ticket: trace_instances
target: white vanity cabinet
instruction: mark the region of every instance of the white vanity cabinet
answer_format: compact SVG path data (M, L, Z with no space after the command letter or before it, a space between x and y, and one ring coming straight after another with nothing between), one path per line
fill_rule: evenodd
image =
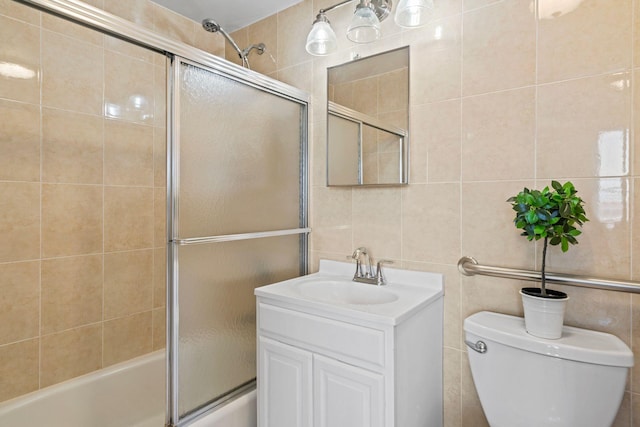
M313 275L257 289L258 337L258 427L441 427L442 420L442 291L437 289L420 299L411 293L406 305L399 301L375 305L329 303L306 298L296 293L296 280L313 280ZM388 291L401 292L403 287L390 284ZM317 277L326 279L322 269ZM391 310L395 302L398 310Z

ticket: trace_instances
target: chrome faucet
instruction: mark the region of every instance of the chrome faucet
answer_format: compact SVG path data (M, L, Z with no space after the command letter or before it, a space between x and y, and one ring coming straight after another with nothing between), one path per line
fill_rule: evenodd
M366 248L360 247L355 250L351 257L352 259L356 260L356 270L353 279L353 281L381 286L387 284L382 269L382 265L386 263L390 265L394 261L386 260L381 260L377 262L375 276L373 272L372 258L370 257ZM366 272L364 271L361 259L363 256L366 266Z

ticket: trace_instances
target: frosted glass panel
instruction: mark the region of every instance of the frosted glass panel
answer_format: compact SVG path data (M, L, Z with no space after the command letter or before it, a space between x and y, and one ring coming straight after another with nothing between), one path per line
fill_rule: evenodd
M179 212L179 237L185 238L298 228L300 224L299 210L301 139L300 119L303 106L299 104L202 69L183 64L181 70L181 86L179 98L180 189Z
M181 415L205 404L255 378L256 374L255 298L253 292L256 287L300 276L300 236L288 236L178 247L179 279L179 410Z

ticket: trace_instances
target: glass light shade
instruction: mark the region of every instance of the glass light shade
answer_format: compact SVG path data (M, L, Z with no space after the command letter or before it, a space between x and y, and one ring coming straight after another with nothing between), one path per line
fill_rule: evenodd
M396 10L394 19L396 24L402 27L418 27L426 24L429 20L431 18L434 6L433 0L400 0Z
M381 35L380 25L380 21L371 7L360 4L356 9L347 31L347 36L349 40L358 43L369 43L379 39Z
M312 55L321 56L327 55L337 50L337 39L334 31L328 22L320 21L316 21L313 25L311 30L308 35L306 43L306 51Z

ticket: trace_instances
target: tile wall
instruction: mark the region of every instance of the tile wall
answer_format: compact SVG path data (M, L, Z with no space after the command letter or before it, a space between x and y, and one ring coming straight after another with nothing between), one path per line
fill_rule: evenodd
M38 11L11 0L0 0L0 77L0 233L3 237L0 247L0 397L1 401L165 347L165 199L166 91L165 60L163 56ZM201 25L147 1L91 0L86 2L164 35L223 56L223 39L199 30Z
M339 39L339 52L321 59L304 53L305 39L318 10L336 3L330 0L307 0L232 34L243 43L264 41L274 58L252 56L252 64L257 70L312 93L312 186L311 193L312 259L328 258L342 260L358 246L368 246L375 257L394 259L399 267L441 272L446 276L445 317L445 426L487 426L471 378L462 333L462 319L477 311L488 310L521 315L518 291L523 282L483 277L461 277L455 266L462 254L476 257L481 263L531 269L538 265L540 248L526 241L511 224L512 215L506 199L524 187L544 187L551 179L572 180L587 203L589 218L579 244L564 255L553 247L548 259L550 270L640 281L640 138L635 131L640 124L640 0L578 0L570 2L539 0L436 0L435 20L422 29L400 30L390 18L382 23L383 39L370 45L356 46L344 37L352 9L348 6L327 13ZM407 45L411 48L411 184L404 188L325 188L326 68L348 61L352 54L368 55ZM571 298L565 323L616 334L640 355L640 298L629 294L565 287ZM640 425L640 363L632 372L615 426Z

